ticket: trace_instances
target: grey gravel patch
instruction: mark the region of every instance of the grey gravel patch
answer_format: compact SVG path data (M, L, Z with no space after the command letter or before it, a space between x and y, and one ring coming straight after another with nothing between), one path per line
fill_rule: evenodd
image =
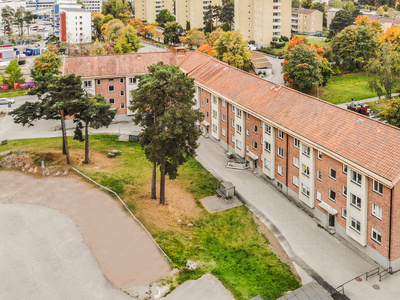
M215 196L211 196L203 199L201 201L205 208L211 213L213 213L226 210L243 205L243 203L238 199L236 197L228 200L223 199L225 198Z

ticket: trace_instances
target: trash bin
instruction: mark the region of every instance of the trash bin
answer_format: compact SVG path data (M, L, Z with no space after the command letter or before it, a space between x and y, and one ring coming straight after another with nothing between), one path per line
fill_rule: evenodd
M129 135L129 142L139 142L139 137L141 132L139 131L132 131Z

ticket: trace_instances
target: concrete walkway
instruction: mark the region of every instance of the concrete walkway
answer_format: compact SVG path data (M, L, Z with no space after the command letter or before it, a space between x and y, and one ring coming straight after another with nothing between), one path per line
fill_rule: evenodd
M201 137L199 141L201 145L197 151L199 162L220 180L231 181L235 186L237 192L247 202L247 206L265 223L274 234L296 266L304 284L314 279L326 288L338 286L349 280L378 266L373 261L365 259L357 253L346 246L323 229L319 228L314 220L292 203L283 195L274 188L247 170L234 170L226 168L226 151L209 139ZM399 293L400 275L396 274L384 278L380 283L376 275L365 281L365 275L360 283L355 281L345 286L346 295L351 299L369 300L386 299L399 299ZM378 284L381 288L377 291L371 285Z
M379 97L370 98L361 100L354 101L355 103L357 102L361 102L365 103L375 101L381 100L387 98L384 96L382 96L380 100ZM338 104L337 106L341 107L346 109L348 104L352 103L350 102L346 103ZM393 93L392 96L396 96L400 95L400 93Z

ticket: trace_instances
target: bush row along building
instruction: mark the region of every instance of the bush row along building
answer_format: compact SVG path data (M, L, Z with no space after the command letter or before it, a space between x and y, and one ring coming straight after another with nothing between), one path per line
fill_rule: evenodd
M247 161L250 167L289 198L296 202L311 215L318 219L331 231L335 231L351 243L360 251L365 253L385 267L400 268L400 135L399 129L288 88L270 82L235 68L204 54L177 48L175 52L130 54L83 57L65 57L63 64L63 74L75 73L82 76L84 87L93 94L102 94L118 110L117 119L133 113L128 110L130 92L138 87L137 75L146 73L148 66L159 61L179 66L187 75L195 79L194 106L202 111L206 117L200 126L204 134L241 160Z

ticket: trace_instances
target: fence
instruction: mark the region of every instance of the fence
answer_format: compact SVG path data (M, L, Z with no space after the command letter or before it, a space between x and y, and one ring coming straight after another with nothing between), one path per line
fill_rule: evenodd
M106 187L103 186L92 179L73 167L71 167L71 169L88 180L101 188L106 190L111 193L114 194L128 212L145 231L150 237L151 239L169 262L172 265L172 261L158 244L154 239L150 233L146 228L140 221L129 209L125 202L120 198L118 194L111 190Z

